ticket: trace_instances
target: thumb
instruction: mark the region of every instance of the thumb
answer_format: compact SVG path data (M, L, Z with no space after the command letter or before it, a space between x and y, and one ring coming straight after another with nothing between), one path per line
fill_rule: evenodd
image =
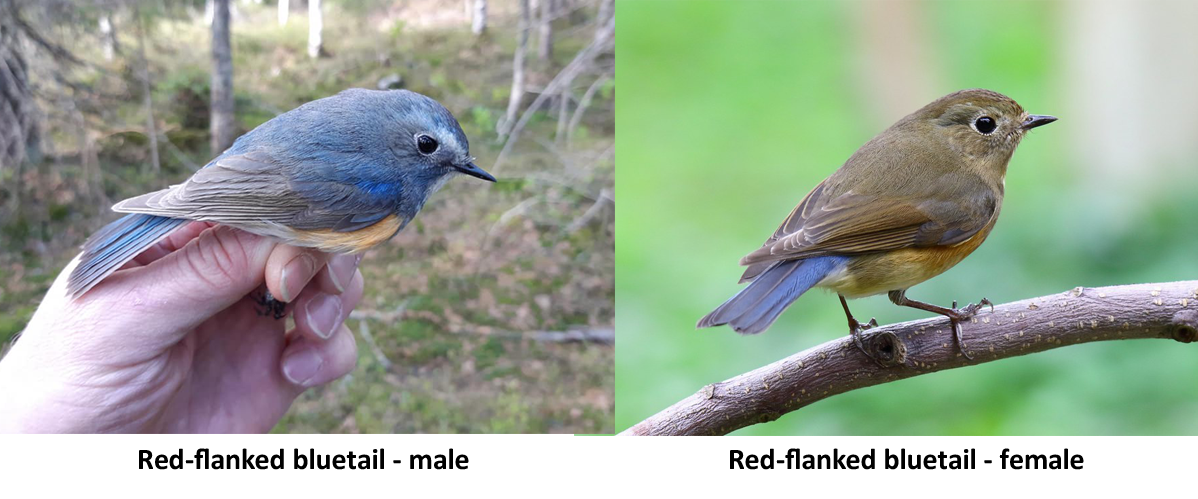
M88 307L98 306L109 310L96 311L103 315L119 314L115 319L130 326L126 334L154 336L154 340L171 343L215 314L229 307L263 284L266 263L276 243L270 239L219 225L204 231L182 248L149 264L113 274L105 285L82 297Z

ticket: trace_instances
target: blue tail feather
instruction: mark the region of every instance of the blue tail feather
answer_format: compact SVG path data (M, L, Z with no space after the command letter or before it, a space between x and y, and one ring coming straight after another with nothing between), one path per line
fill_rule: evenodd
M109 275L186 222L187 220L140 214L130 214L104 227L90 238L84 245L80 261L69 277L67 289L69 296L76 297L82 295Z
M767 329L790 304L832 272L844 265L846 258L837 256L824 256L799 260L781 261L760 274L746 287L699 321L697 327L703 328L727 324L741 334L757 334Z

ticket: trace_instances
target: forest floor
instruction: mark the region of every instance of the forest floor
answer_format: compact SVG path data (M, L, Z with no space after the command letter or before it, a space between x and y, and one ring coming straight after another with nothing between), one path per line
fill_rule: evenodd
M498 171L490 170L502 146L493 130L508 101L515 27L496 23L482 39L471 36L466 23L402 22L411 11L376 13L336 11L325 14L326 58L307 59L305 17L294 14L288 27L276 26L271 8L241 5L234 23L234 71L238 121L244 131L296 105L352 87L375 88L378 79L397 73L407 88L439 99L459 118L480 164L501 179L496 185L458 178L433 197L413 223L393 240L368 252L360 265L367 282L365 297L347 325L358 334L359 363L352 375L303 395L276 428L276 432L529 432L610 433L613 428L614 347L608 342L562 341L539 333L582 330L610 335L614 316L614 216L610 194L614 181L614 81L598 94L570 145L554 139L556 117L540 111ZM154 104L169 144L162 144L163 171L158 175L146 174L145 135L98 122L139 124L141 97L135 93L111 106L92 127L103 177L102 192L87 194L79 153L61 125L52 137L48 163L22 173L22 209L0 219L0 355L26 323L51 282L89 233L117 217L105 209L113 201L178 182L207 160L206 110L209 60L207 28L200 18L157 21L147 39L155 81ZM552 61L529 60L531 85L545 84L590 38L588 29L570 29L563 19Z

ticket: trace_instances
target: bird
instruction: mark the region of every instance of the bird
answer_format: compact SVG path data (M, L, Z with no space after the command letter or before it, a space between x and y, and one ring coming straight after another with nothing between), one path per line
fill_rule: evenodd
M333 253L358 253L390 239L412 220L431 196L452 177L462 174L494 183L497 179L475 164L466 135L453 115L435 99L407 90L348 89L329 97L312 101L270 119L237 139L234 144L180 184L117 202L111 210L128 214L100 229L85 242L77 264L68 278L67 293L72 299L82 296L123 265L189 221L216 222L293 245Z
M979 247L993 229L1001 211L1008 161L1027 131L1057 121L1055 116L1028 114L1014 99L987 89L966 89L941 97L905 117L864 144L840 168L812 189L761 247L741 259L740 264L747 267L739 281L748 285L697 322L698 328L726 325L745 336L766 331L789 305L814 286L838 294L854 343L869 357L860 339L861 332L878 324L874 318L864 325L851 314L846 299L886 293L892 303L949 317L957 346L966 358L971 358L964 346L960 324L991 303L988 299L960 308L939 306L907 298L907 289L947 271Z

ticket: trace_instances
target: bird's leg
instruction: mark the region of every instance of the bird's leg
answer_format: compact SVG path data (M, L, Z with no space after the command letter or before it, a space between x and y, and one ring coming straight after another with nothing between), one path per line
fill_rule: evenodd
M264 290L262 294L254 299L256 305L255 309L259 316L265 316L272 315L275 320L283 319L286 315L286 303L275 299L269 290Z
M952 308L947 308L906 298L905 290L895 290L888 293L889 299L896 305L914 308L934 313L948 317L953 330L954 338L963 356L969 360L973 360L972 356L966 351L962 337L961 322L970 319L985 306L990 306L993 311L993 303L984 297L977 305L972 303L964 307L957 308L957 302L953 301Z
M876 318L871 318L869 322L865 324L861 324L850 312L846 299L843 295L838 295L841 304L846 314L851 336L859 350L874 361L878 362L877 358L868 352L860 338L860 333L878 325Z

